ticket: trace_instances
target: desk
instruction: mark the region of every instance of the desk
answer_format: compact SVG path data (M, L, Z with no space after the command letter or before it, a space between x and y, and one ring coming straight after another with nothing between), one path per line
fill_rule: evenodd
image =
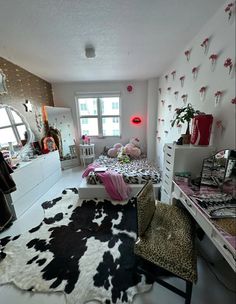
M91 160L91 162L94 161L95 157L94 144L81 144L79 145L80 151L80 159L82 164L83 162L84 168L86 164L86 160Z
M227 233L222 229L214 223L214 221L210 219L200 207L195 199L189 196L197 193L190 188L186 184L173 181L172 184L172 195L171 199L175 198L179 200L188 211L203 230L212 242L232 268L236 273L236 236L233 236ZM200 190L207 192L204 188Z

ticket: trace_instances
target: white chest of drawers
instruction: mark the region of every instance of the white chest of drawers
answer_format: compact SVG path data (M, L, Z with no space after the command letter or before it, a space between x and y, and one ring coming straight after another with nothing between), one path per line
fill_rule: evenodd
M202 163L203 159L209 157L215 149L214 147L210 146L200 146L186 145L166 144L164 147L164 162L162 178L161 201L168 203L170 203L171 197L172 181L174 177L175 172L181 172L186 171L191 172L193 178L199 175L201 171Z
M39 197L46 193L61 177L61 167L58 150L47 154L43 155L29 162L23 163L21 165L18 169L15 170L12 176L16 184L17 190L11 194L12 199L14 208L15 208L16 216L19 217L39 199Z

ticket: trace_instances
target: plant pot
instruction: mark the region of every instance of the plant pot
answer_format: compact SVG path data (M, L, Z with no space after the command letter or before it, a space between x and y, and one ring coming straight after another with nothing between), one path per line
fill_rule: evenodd
M186 144L190 144L191 134L181 134L182 139L183 137L183 143L182 141L183 145Z

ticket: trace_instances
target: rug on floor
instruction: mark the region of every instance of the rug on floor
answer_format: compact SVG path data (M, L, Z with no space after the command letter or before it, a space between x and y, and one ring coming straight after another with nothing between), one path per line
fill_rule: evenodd
M40 292L52 292L59 291L64 292L68 304L83 303L94 300L107 304L112 303L131 303L135 294L147 291L151 288L151 284L143 274L136 271L134 261L133 248L136 237L136 213L135 202L131 199L124 203L106 200L80 200L76 189L66 189L60 197L42 204L45 216L42 222L36 227L21 235L10 237L6 237L0 240L0 284L12 282L18 287L24 290Z

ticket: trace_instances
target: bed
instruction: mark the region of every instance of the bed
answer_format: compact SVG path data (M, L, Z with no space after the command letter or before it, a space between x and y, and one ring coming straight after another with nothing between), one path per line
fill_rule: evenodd
M123 178L126 184L144 184L148 180L152 180L153 184L158 184L161 180L161 176L159 170L149 163L145 157L142 157L138 159L134 159L127 163L122 163L117 160L117 158L110 158L104 155L102 155L96 160L92 163L96 166L98 165L115 171L123 175ZM86 178L88 184L93 185L97 185L102 183L96 173L92 170Z

